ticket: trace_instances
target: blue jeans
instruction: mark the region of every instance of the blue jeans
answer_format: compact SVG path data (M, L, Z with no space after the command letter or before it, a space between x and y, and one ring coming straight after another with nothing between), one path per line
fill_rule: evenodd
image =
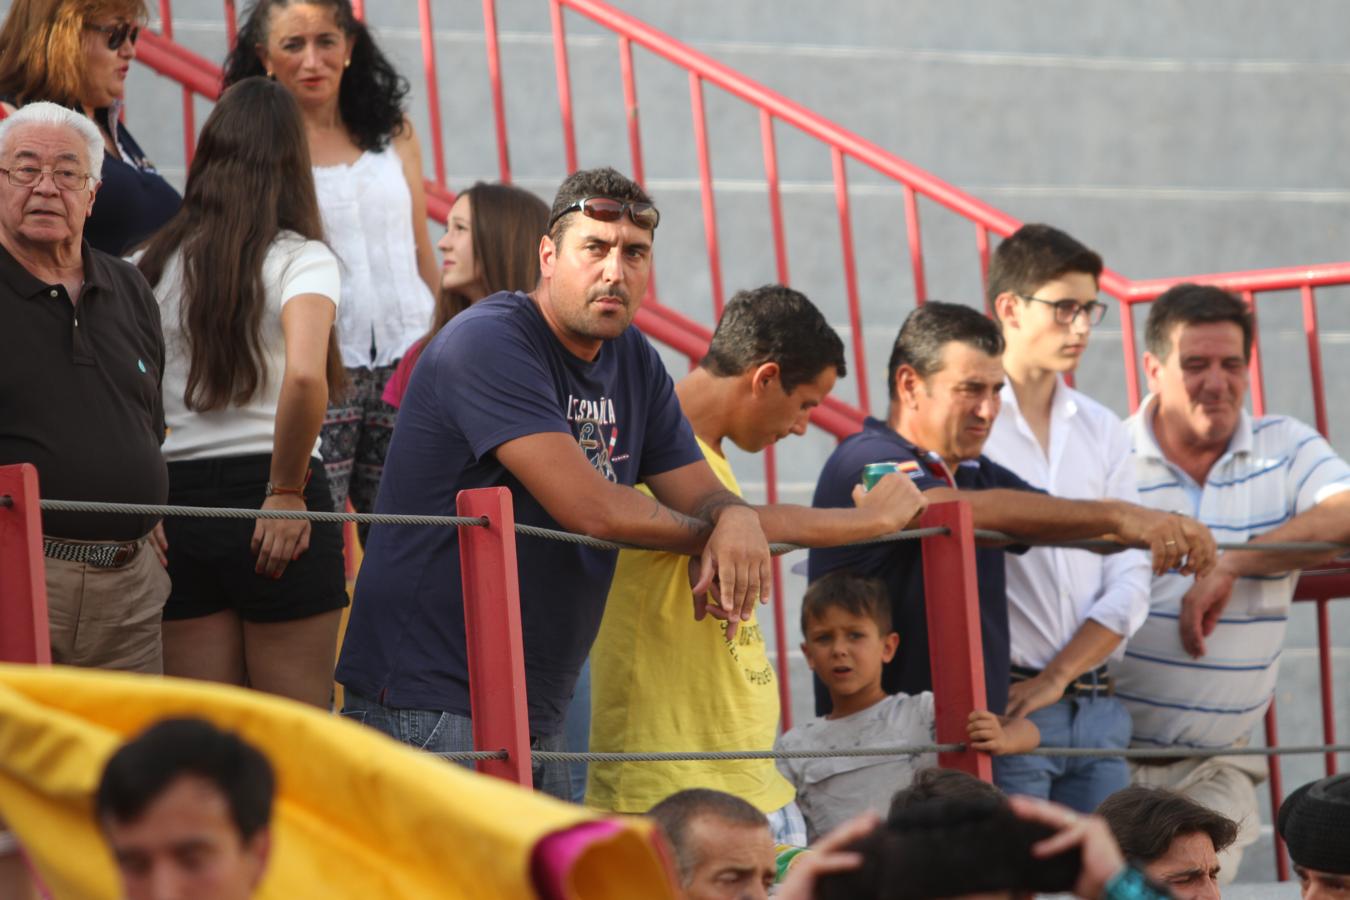
M1078 758L1014 755L993 758L994 781L1005 793L1030 795L1058 802L1084 813L1093 812L1103 799L1131 783L1125 759L1117 757ZM1084 697L1070 696L1027 716L1040 729L1042 746L1057 747L1124 749L1129 745L1132 726L1129 714L1118 700L1110 696Z
M582 668L575 687L573 696L564 721L564 731L566 742L566 749L571 752L586 752L589 748L589 731L591 715L591 676L589 658ZM569 763L574 794L569 800L579 805L584 804L587 785L587 764L583 762Z
M472 721L469 717L442 711L386 707L347 688L341 715L382 732L412 747L432 753L446 753L474 750ZM535 760L532 766L534 789L566 801L573 801L573 790L568 763L542 762ZM560 751L565 749L564 734L531 737L531 750ZM475 763L466 761L459 764L472 769Z

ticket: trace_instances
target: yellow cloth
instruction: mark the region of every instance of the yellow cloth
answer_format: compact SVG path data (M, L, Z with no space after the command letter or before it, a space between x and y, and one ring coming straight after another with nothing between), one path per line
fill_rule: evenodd
M700 751L771 749L777 732L780 710L777 678L767 656L764 639L756 618L742 624L733 644L724 638L725 624L709 617L695 622L688 578L688 557L648 551L621 551L597 640L591 652L591 751ZM766 813L792 802L794 790L769 760L699 762L590 763L586 803L594 808L640 813L678 790L694 787L712 788L740 796ZM741 492L727 460L700 440L700 446L713 470L729 491Z
M53 896L98 900L118 897L119 885L113 862L92 819L92 798L105 761L125 737L167 716L200 716L239 734L268 754L277 772L278 794L273 817L273 851L259 898L534 898L529 869L531 849L544 836L594 818L591 813L417 752L375 731L298 704L253 691L198 682L58 667L0 665L0 818L12 829ZM632 819L620 831L583 852L573 869L564 896L579 898L674 897L647 823Z

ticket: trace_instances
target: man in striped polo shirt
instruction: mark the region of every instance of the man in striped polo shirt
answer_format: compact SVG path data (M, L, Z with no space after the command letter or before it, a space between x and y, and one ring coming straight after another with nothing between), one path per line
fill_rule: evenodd
M1254 323L1244 303L1218 287L1183 284L1169 290L1154 302L1147 321L1144 366L1151 393L1127 423L1132 435L1140 501L1155 508L1181 511L1199 518L1221 542L1350 541L1350 468L1313 428L1283 415L1253 418L1244 410ZM1150 616L1128 644L1123 662L1113 665L1119 695L1133 714L1135 746L1220 749L1245 745L1273 695L1291 598L1300 569L1336 556L1334 552L1290 554L1243 551L1224 553L1215 569L1202 579L1170 573L1153 577ZM1131 767L1136 782L1174 789L1240 823L1239 838L1220 858L1224 882L1235 876L1243 848L1255 841L1259 825L1254 786L1267 776L1264 759L1231 757L1141 760Z

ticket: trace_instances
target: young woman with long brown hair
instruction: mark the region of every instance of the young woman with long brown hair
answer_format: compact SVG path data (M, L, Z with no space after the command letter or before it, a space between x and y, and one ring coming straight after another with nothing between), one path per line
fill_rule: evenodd
M437 245L442 253L440 285L431 326L427 334L409 348L384 389L383 400L396 408L400 405L414 366L423 347L455 316L473 303L499 291L533 291L539 279L539 241L547 229L549 206L533 193L514 186L478 182L457 196L448 216L446 233Z
M338 261L322 241L323 235L299 110L291 94L274 82L254 77L227 89L203 128L188 176L183 207L149 244L138 264L159 298L167 351L164 381L170 504L331 511L332 504L319 451L319 433L330 390L340 387L343 373L333 332L340 286ZM165 674L241 684L328 707L340 610L347 602L339 526L282 519L236 520L171 518L165 522L172 592L164 611Z

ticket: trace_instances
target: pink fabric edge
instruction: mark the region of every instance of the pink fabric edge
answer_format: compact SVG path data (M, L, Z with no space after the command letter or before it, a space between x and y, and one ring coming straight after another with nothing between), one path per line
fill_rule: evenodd
M531 877L541 900L568 900L565 888L567 877L583 852L593 845L608 839L622 831L622 826L617 820L603 819L583 823L545 836L535 845L531 860Z

